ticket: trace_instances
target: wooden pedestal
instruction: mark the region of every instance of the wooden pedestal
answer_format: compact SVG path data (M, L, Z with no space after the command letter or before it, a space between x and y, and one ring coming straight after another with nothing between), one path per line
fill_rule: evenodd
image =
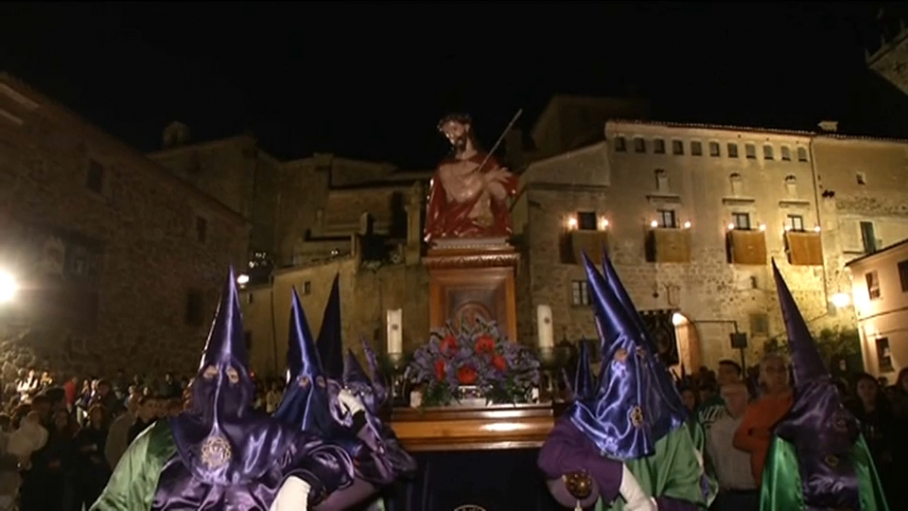
M394 409L392 413L391 426L399 440L409 452L536 448L541 446L554 425L555 415L551 404L537 405L501 405L482 408L459 408L455 406L423 409Z
M441 328L450 320L457 327L461 321L470 323L477 317L487 320L495 321L502 335L515 342L517 330L515 270L519 257L514 248L503 242L491 243L480 240L457 240L431 249L423 261L430 274L430 329Z

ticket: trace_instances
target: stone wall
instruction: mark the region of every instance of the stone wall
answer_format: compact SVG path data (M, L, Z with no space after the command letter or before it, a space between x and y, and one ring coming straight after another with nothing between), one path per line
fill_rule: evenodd
M97 318L89 329L77 329L67 322L46 321L42 303L28 310L16 310L14 304L2 324L4 335L0 348L5 379L23 365L36 364L63 373L110 374L120 367L130 372L165 373L194 371L229 265L243 262L249 232L243 219L186 184L130 148L18 82L4 78L0 92L0 178L0 201L4 232L36 226L52 232L59 227L102 246L93 257L90 287L77 289L98 297ZM70 266L69 245L64 250L67 266L58 273L46 273L35 263L45 263L41 253L20 254L22 264L13 269L26 289L33 282L51 275L65 283L82 274L84 266ZM187 325L187 305L190 293L198 293L197 308L202 318ZM198 219L205 219L204 238L199 238Z

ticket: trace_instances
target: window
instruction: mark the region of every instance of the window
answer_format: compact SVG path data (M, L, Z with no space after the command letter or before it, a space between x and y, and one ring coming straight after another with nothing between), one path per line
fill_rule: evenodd
M90 160L89 163L87 173L85 186L91 191L100 194L103 192L104 184L104 178L105 170L102 164L94 160Z
M614 139L615 145L615 151L618 152L625 152L626 150L626 141L624 137L617 137Z
M597 230L597 216L595 212L585 211L577 211L578 227L579 230Z
M895 369L892 360L891 352L888 338L877 338L875 341L878 364L880 373L893 372Z
M673 140L672 143L672 151L674 155L683 155L684 153L684 149L683 142L679 140Z
M738 145L735 143L728 143L727 146L727 151L728 157L733 158L738 158Z
M787 215L787 226L789 230L794 231L801 232L805 230L804 225L803 216L799 215Z
M856 179L856 183L859 185L866 185L866 174L863 172L857 172L855 175Z
M902 292L908 292L908 260L898 263L898 269Z
M696 156L701 156L702 154L702 146L701 142L697 141L693 141L695 142L691 142L691 155Z
M710 142L709 144L709 148L710 156L713 157L719 157L720 155L720 147L718 142Z
M808 160L807 152L806 148L802 147L798 147L797 150L798 157L798 161L803 162L807 162Z
M654 153L657 154L664 154L665 152L665 141L662 139L654 139L653 144L654 142Z
M677 228L676 217L674 210L657 210L659 226L661 228Z
M311 281L305 281L303 284L303 295L310 295L312 290L311 287Z
M752 144L745 144L745 154L747 159L756 159L756 155L755 146Z
M247 353L251 351L252 345L252 339L253 339L251 331L245 331L244 334L244 344L247 351Z
M202 326L204 323L203 295L201 291L194 290L189 292L188 291L186 302L185 323L190 326Z
M877 246L877 242L873 223L869 221L860 221L860 227L864 252L868 254L876 252L878 248Z
M751 228L750 217L749 213L743 213L737 212L733 214L733 222L735 229L744 230L750 230Z
M865 279L867 287L869 299L873 300L881 298L880 284L878 275L876 271L872 271L865 274Z
M791 160L790 149L788 146L781 146L780 150L781 152L781 160L785 161L789 161Z
M770 145L764 145L763 148L763 155L765 160L773 160L774 158L773 151L773 147Z
M584 281L572 281L572 305L577 306L587 306L591 303L589 290L587 281L583 280Z
M247 292L246 297L246 304L249 305L253 304L254 302L254 293L250 292Z
M659 193L669 193L669 182L668 177L663 169L658 169L654 172L656 179L656 188Z
M750 314L749 321L750 319L750 328L752 336L765 336L769 335L769 324L768 315L763 313Z
M731 189L731 194L734 196L740 196L742 192L742 179L739 173L732 173L729 177Z
M789 197L797 197L797 178L793 175L786 176L784 181L786 192Z
M634 148L636 153L645 153L646 151L646 141L642 138L635 138L634 141Z
M195 225L196 235L197 241L201 243L205 243L207 239L207 232L208 224L207 219L197 215Z

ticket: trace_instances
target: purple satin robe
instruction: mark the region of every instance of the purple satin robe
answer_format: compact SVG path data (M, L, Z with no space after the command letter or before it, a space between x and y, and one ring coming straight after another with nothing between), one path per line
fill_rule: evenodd
M594 480L601 496L607 502L611 502L617 497L622 479L623 463L602 456L593 442L585 435L565 416L557 420L555 425L541 449L538 460L538 465L548 480L558 479L567 473L580 471L588 473Z

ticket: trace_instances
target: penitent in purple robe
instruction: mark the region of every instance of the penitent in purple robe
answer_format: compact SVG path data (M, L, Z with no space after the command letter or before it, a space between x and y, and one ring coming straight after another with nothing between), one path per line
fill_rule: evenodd
M282 484L290 477L298 477L310 485L309 505L315 504L339 487L352 483L353 468L349 455L339 446L325 442L315 434L301 432L272 418L252 411L253 384L247 368L247 357L234 277L231 271L201 362L199 372L192 385L192 408L170 421L176 453L163 467L152 506L153 510L219 510L268 511Z

